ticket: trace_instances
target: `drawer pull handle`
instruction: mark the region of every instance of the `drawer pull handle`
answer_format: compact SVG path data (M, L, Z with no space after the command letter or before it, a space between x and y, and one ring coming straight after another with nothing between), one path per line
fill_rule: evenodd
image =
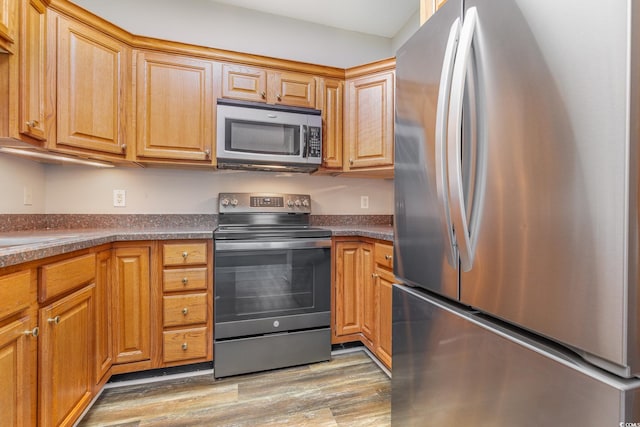
M185 285L189 284L188 283L188 278L186 277L185 276L182 280L182 284Z
M390 255L385 255L385 259L387 260L391 260L392 258L392 256Z
M182 314L186 316L188 313L188 308L186 307L182 309Z
M40 123L36 120L30 120L25 123L27 127L32 128L34 128L38 126L39 124Z
M39 327L35 327L31 330L28 330L24 332L24 335L29 336L38 337L39 335Z
M182 254L182 256L185 260L188 256L188 252L184 251Z
M188 349L188 345L187 343L183 343L182 346L182 350L186 351Z
M56 316L52 318L48 318L47 321L48 323L57 325L58 324L60 323L60 316Z
M372 278L374 278L374 279L379 277L379 275L375 273L372 273Z

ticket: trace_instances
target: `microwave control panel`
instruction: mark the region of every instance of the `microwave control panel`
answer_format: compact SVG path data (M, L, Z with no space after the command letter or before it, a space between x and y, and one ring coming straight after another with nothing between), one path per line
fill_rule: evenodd
M321 127L309 126L308 137L308 157L312 157L319 158L321 157L321 150L322 140L321 131Z

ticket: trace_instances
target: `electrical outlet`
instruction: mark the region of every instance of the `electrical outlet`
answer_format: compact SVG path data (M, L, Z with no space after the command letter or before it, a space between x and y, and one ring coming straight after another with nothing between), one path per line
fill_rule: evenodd
M364 209L368 209L369 207L369 200L368 196L361 196L361 208Z
M33 196L32 189L29 187L24 186L23 191L23 204L26 206L31 206L33 203Z
M116 207L125 207L126 205L126 191L124 190L118 190L114 189L113 192L113 206Z

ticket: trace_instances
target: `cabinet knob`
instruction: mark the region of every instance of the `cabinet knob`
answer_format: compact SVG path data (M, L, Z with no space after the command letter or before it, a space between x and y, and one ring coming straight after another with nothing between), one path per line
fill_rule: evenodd
M188 283L188 278L186 277L185 276L182 280L182 284L185 285L189 284Z
M24 335L28 336L37 337L39 336L39 327L35 327L31 330L24 331Z
M390 255L385 255L385 259L387 260L391 260L392 258L392 256Z
M47 321L50 324L54 324L56 325L60 323L60 316L56 316L52 318L48 318Z
M263 90L260 94L260 95L262 99L266 99L266 92L264 91Z
M188 256L188 252L184 251L182 254L182 256L185 260Z
M375 273L372 273L372 278L374 278L374 279L379 277L379 275Z
M121 144L120 146L122 153L126 153L127 147L127 145L125 144Z
M281 95L279 94L278 93L276 97L278 101L281 101L282 99Z
M349 159L350 166L351 165L355 164L354 163L354 160L353 159Z
M188 349L188 345L187 343L183 343L182 346L182 350L186 351Z
M211 151L208 147L207 149L205 149L204 153L206 158L209 159L211 158Z
M34 128L38 126L39 124L40 123L36 120L30 120L25 123L27 127Z
M182 309L182 314L186 316L188 313L188 308L186 307Z

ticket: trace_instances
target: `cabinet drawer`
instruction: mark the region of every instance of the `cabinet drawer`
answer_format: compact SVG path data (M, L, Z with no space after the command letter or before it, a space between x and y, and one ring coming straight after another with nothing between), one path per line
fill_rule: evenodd
M174 331L168 331L163 333L163 362L172 362L199 358L203 358L207 356L207 345L208 341L207 332L205 327Z
M385 267L389 269L393 269L393 246L391 245L379 243L375 243L374 251L375 255L375 263L381 266Z
M207 260L207 247L206 243L179 243L175 244L163 244L163 264L166 266L185 265L206 264Z
M167 270L163 270L163 289L165 292L189 290L199 290L207 288L207 275L208 271L206 267L199 268L190 268Z
M163 296L163 309L164 319L163 323L164 327L179 326L201 323L205 323L207 319L207 293L196 294L168 296Z
M35 299L35 287L32 287L31 270L27 270L0 277L0 318L16 313L29 307L30 303Z
M40 270L40 277L39 300L41 302L89 283L95 279L96 269L96 261L95 254L89 254L43 266Z

